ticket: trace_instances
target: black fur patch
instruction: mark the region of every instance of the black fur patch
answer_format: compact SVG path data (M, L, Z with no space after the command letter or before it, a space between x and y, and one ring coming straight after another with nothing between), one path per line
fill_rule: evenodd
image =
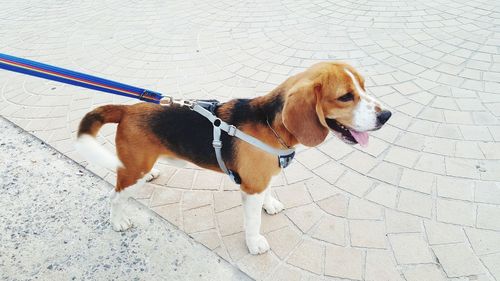
M264 103L259 103L254 99L237 99L235 102L231 117L228 123L230 123L236 126L245 123L254 122L258 122L262 124L267 125L267 119L272 122L277 113L281 112L283 107L283 100L281 95L275 95L266 102Z
M159 138L166 147L181 156L201 166L207 165L218 166L212 142L213 138L213 126L206 118L186 107L172 106L174 107L165 107L158 113L152 115L149 121L152 132ZM240 99L231 101L226 104L220 104L215 111L220 112L221 108L225 106L233 106L229 116L224 121L237 127L246 123L253 123L258 122L267 126L267 118L271 123L277 114L283 109L283 101L280 95L276 95L264 103L258 102L254 99ZM222 144L222 156L227 166L231 167L235 158L234 148L235 138L228 135L223 131L221 136Z
M201 115L193 111L186 107L174 106L170 107L165 107L158 113L152 115L149 121L152 132L157 136L166 147L181 156L201 166L208 165L217 165L214 149L212 145L213 135L213 128L211 122ZM223 152L232 148L223 143Z

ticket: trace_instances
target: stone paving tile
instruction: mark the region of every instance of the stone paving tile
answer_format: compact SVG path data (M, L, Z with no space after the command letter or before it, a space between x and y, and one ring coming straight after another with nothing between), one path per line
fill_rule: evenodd
M324 246L317 242L308 240L304 240L293 252L290 256L287 261L289 264L294 265L305 270L318 274L321 274L323 271L324 257Z
M334 244L342 246L346 246L346 220L332 216L328 216L323 218L314 232L312 236L314 238Z
M478 275L484 273L484 270L478 258L477 258L469 247L462 243L458 244L443 245L433 246L433 250L440 262L442 266L448 277L457 277L474 275Z
M366 257L366 267L364 276L365 280L380 281L393 281L404 280L401 276L397 268L393 257L391 251L373 250L367 250Z
M163 205L171 204L180 202L182 194L180 191L169 188L167 188L159 186L160 187L155 187L153 192L151 196L150 205L150 207L153 207ZM139 197L133 196L137 199Z
M318 176L327 181L331 184L334 184L345 171L345 168L336 162L334 161L333 161L321 166L314 170L313 170Z
M474 251L477 255L484 255L496 253L500 252L500 233L492 231L468 228L464 230L472 247Z
M288 208L293 208L299 206L308 204L312 202L312 200L306 187L304 183L297 183L299 184L294 184L282 187L276 188L277 198Z
M418 232L422 231L422 222L418 217L401 212L389 210L386 210L385 214L385 218L386 226L387 233L399 233Z
M314 204L309 204L302 206L285 210L285 212L288 217L302 232L307 233L312 227L315 224L319 221L324 214L322 210L318 206Z
M237 233L243 230L243 207L237 207L235 208L229 209L216 214L216 218L218 223L220 234L224 236L227 235Z
M373 183L369 178L365 177L361 177L356 173L350 171L346 173L337 181L336 186L345 191L361 197L369 190Z
M222 237L223 242L227 248L228 253L232 261L235 262L239 261L244 256L248 255L248 249L245 243L245 236L243 232L242 232Z
M442 197L462 200L469 201L474 201L474 182L469 180L463 180L446 177L437 177L437 192L438 196Z
M445 174L445 159L443 156L430 154L422 154L417 163L415 166L416 169L421 171L425 171L442 175Z
M301 272L293 267L284 265L280 265L276 270L269 278L269 280L284 281L300 281L302 277Z
M423 151L436 154L448 156L453 156L455 151L455 145L456 141L448 139L438 138L434 138L428 137L425 142Z
M192 186L193 179L195 174L195 170L189 170L185 169L187 170L178 170L170 179L168 183L168 186L179 188L190 189Z
M398 189L393 186L382 183L378 185L372 190L367 194L366 199L384 206L391 208L395 208L397 201L397 197Z
M485 161L476 166L481 173L481 178L482 180L491 181L495 181L497 182L497 184L500 179L500 162L498 161Z
M182 224L182 217L180 208L179 204L173 204L169 205L164 205L157 207L152 207L152 210L162 217L169 221L171 223L182 229L183 229Z
M360 150L369 154L375 157L377 157L383 153L389 146L385 141L380 140L376 138L370 138L370 142L368 147L362 148L360 148Z
M320 201L336 194L341 191L340 190L330 185L325 181L320 178L316 178L309 180L305 182L306 185L310 195L313 201L316 202Z
M264 211L262 211L263 216L262 217L261 232L264 233L264 234L284 227L290 225L291 222L287 219L286 215L283 212L278 214L273 215L269 215Z
M500 231L500 206L493 205L479 204L478 203L477 214L477 227L482 228L494 230Z
M427 244L420 234L389 234L389 240L392 246L396 260L400 264L413 264L430 263L434 262L431 252Z
M211 231L190 234L196 240L204 245L208 248L212 250L213 250L220 246L221 242L217 232L214 230L209 230Z
M462 177L474 179L479 179L480 175L478 169L477 170L478 165L477 161L473 160L466 159L450 158L445 159L446 165L446 174L450 176Z
M420 193L406 190L402 190L400 194L398 205L398 209L402 211L410 213L416 215L430 218L432 211L432 206L433 202L430 196Z
M251 255L247 255L241 259L238 263L239 268L244 272L248 274L252 274L256 279L260 280L264 278L269 275L278 264L279 260L271 253L266 253L266 254L255 256Z
M215 212L219 212L222 211L238 206L242 204L241 196L241 192L239 191L226 191L222 192L217 192L213 193L214 207Z
M482 142L477 144L485 158L488 159L500 159L500 147L498 143L486 142ZM477 158L481 159L482 158L476 157Z
M295 158L307 168L312 170L313 169L329 161L329 157L328 157L317 149L307 149L309 150L299 153Z
M273 252L279 257L283 259L292 251L301 240L300 235L290 227L286 227L269 233L266 236Z
M408 169L404 169L399 183L400 186L420 192L424 193L431 194L431 191L435 176L431 174L413 170Z
M414 164L418 158L419 154L413 150L401 148L399 147L392 147L386 155L384 159L384 160L397 164L407 167L413 167Z
M474 205L470 203L462 201L454 200L438 199L436 209L437 207L437 220L442 222L458 224L463 225L473 226L475 224L476 214L476 209Z
M358 249L352 248L348 248L333 246L329 246L326 248L325 267L325 275L335 277L352 279L357 280L361 280L362 278L363 270L365 262L364 258L365 254L364 252Z
M376 165L376 159L369 155L358 151L355 151L348 156L341 162L345 165L363 174L367 173L370 170ZM364 163L360 166L359 163Z
M324 211L332 215L343 217L347 217L349 199L345 195L339 194L337 194L322 200L317 203L320 208Z
M183 193L182 198L182 209L185 210L193 209L209 205L211 205L213 201L213 197L212 192L206 191L201 192L195 191L187 191Z
M438 269L437 265L431 264L422 264L424 265L419 265L412 267L407 268L403 270L405 277L407 281L420 281L424 280L429 281L444 281L446 280L442 272Z
M381 130L372 132L368 148L347 145L332 135L316 148L298 147L296 161L272 181L272 192L285 204L286 212L273 216L263 214L262 231L271 244L272 252L257 258L248 255L242 230L243 219L239 187L223 175L203 170L192 164L180 166L160 161L161 176L134 195L137 199L214 251L257 279L337 280L341 278L375 280L482 280L500 279L498 249L500 190L500 119L500 59L497 39L492 31L498 28L497 3L442 1L436 6L427 2L365 3L362 10L353 3L292 1L252 3L196 2L135 2L127 0L96 8L96 1L75 6L62 4L55 10L63 16L49 20L37 16L54 7L50 1L41 6L12 0L0 13L4 52L78 70L188 98L248 98L267 93L287 78L322 60L341 59L353 64L365 77L367 90L391 107L393 116ZM14 122L76 161L83 162L72 146L79 121L89 110L108 103L133 104L133 100L13 74L0 76L0 114ZM475 261L477 254L485 267L474 276L446 278L457 263L452 255L461 253ZM98 135L98 141L113 152L115 125L105 125ZM93 20L83 25L67 25L66 16L83 13ZM88 164L88 169L112 183L116 181L116 173ZM320 261L311 263L309 250L297 251L296 246L305 247L304 240L317 246L308 246ZM437 261L427 255L429 247L440 252ZM117 19L133 12L134 24ZM468 240L474 252L459 248ZM17 11L23 11L27 19L21 20ZM372 249L384 244L387 250ZM394 267L393 254L399 265ZM293 264L287 259L294 254ZM366 230L371 223L375 230ZM45 30L59 30L57 34Z
M440 124L434 135L437 137L440 137L454 139L462 139L462 135L457 125L449 124Z
M351 245L355 247L374 248L384 249L387 247L385 226L384 222L380 221L354 220L350 220L349 223L350 236L351 240ZM371 233L368 236L367 233Z
M309 170L296 162L293 162L287 169L283 170L287 183L290 184L302 181L312 177L314 175Z
M351 198L349 202L348 212L347 214L348 218L353 219L365 219L378 220L382 218L382 209L378 205L362 200L355 198Z
M378 165L372 170L370 171L369 176L370 176L381 181L394 185L398 183L400 175L400 170L399 166L385 162L383 162Z
M213 213L212 206L206 206L202 207L185 211L183 213L183 229L188 233L197 232L210 229L215 227L212 211Z
M500 264L500 254L498 253L496 254L489 255L487 256L481 257L481 259L486 267L488 268L489 272L493 275L496 280L500 279L500 267L497 265Z
M465 158L480 159L484 159L486 154L481 151L480 147L477 143L468 141L466 142L457 142L456 144L455 151L455 155L456 157Z
M325 142L319 146L318 145L319 150L320 150L330 157L336 160L338 160L351 153L354 151L350 146L346 145L337 139L335 138Z
M439 244L455 243L464 242L465 239L462 228L453 225L434 222L432 221L425 221L424 223L428 241L430 245Z

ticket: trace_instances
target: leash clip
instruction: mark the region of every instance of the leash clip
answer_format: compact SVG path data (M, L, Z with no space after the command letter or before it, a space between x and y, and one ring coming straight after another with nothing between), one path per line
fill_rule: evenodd
M174 100L172 96L168 96L161 98L159 104L163 106L171 106L174 102Z

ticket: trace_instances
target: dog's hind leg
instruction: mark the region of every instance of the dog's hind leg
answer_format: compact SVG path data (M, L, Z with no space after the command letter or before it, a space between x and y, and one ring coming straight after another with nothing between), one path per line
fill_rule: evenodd
M119 191L113 190L110 197L110 203L111 207L110 212L110 221L112 228L116 231L124 231L130 228L132 225L129 212L126 207L128 200L130 197L130 192L133 187L128 187L127 189ZM134 186L140 185L143 180L139 180Z
M114 230L119 231L123 231L131 227L132 225L128 208L126 208L128 199L134 194L134 189L140 188L148 179L152 179L154 176L158 176L158 171L151 170L159 155L157 147L152 146L124 144L124 138L117 138L117 153L123 165L117 172L117 179L116 186L111 197L110 221Z
M155 168L153 168L144 176L144 180L147 182L149 182L159 177L160 173L160 170Z

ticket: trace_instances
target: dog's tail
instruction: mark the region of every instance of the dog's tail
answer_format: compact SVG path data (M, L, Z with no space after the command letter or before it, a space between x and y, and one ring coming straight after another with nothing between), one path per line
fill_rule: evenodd
M101 106L86 114L80 123L77 136L77 141L75 147L78 153L84 157L88 161L109 169L115 170L123 165L116 155L113 154L98 143L95 137L102 126L107 123L120 123L126 106L120 105L107 105L105 106Z

